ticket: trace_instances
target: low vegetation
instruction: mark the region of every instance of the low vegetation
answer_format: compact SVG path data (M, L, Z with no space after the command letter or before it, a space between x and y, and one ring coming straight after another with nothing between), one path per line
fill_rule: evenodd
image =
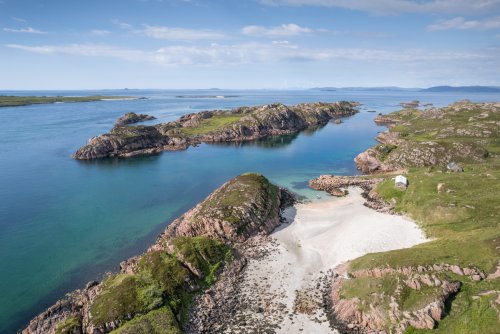
M246 223L252 223L257 224L262 223L276 211L279 204L279 188L271 183L263 175L255 173L245 173L231 180L215 192L207 201L203 202L200 209L193 219L203 216L214 217L236 224L239 234L244 233L248 227ZM251 222L245 215L248 210L241 209L247 206L253 206L258 212L257 217L252 217Z
M487 275L495 271L500 263L500 222L498 214L500 210L500 179L499 130L500 114L498 108L487 109L480 107L462 109L457 106L434 111L435 117L430 117L430 112L406 110L389 116L403 121L390 131L404 133L409 146L423 142L434 141L441 145L466 145L479 147L487 152L480 160L470 156L470 150L465 150L461 157L453 156L442 162L460 161L465 172L455 173L446 170L446 164L440 163L426 167L409 167L407 175L409 183L406 191L396 190L391 176L379 184L376 190L387 202L394 204L395 211L409 216L417 222L431 241L411 248L366 255L351 262L350 271L374 268L390 268L413 267L437 264L446 264L477 268ZM460 281L462 285L459 293L447 302L445 316L439 323L436 329L428 330L409 328L406 333L497 333L500 326L500 278L477 280L447 272L435 275L445 275L444 279ZM345 298L360 298L361 304L373 302L374 297L392 293L391 276L383 278L366 277L350 280L341 291ZM403 310L411 310L421 307L433 299L439 290L433 287L423 287L418 290L407 289L401 292L402 299L398 301ZM400 145L388 151L381 150L389 159L393 152L406 149Z
M171 309L167 306L154 310L145 315L137 317L126 323L126 324L111 332L113 334L135 334L139 333L158 334L181 334L180 326Z
M138 331L139 329L152 328L152 333L175 333L180 330L179 324L186 320L187 312L194 294L214 283L217 275L224 264L232 258L232 249L218 241L203 237L181 237L173 240L174 250L173 255L163 251L155 251L147 253L140 260L133 275L122 273L109 276L104 280L101 293L95 299L91 307L92 322L97 326L112 322L120 323L135 318L124 326L118 333L149 333L149 331Z
M80 319L74 316L69 316L63 321L58 324L55 330L55 334L72 334L76 332L78 333L81 332L81 328L82 328Z
M0 107L6 107L23 106L37 104L67 103L72 102L87 102L100 101L106 99L119 99L130 98L132 97L120 96L106 96L102 95L82 96L76 96L72 97L64 96L4 96L3 94L0 98Z
M235 123L241 119L245 114L223 114L221 115L215 115L207 119L201 120L199 124L195 127L185 127L180 129L180 133L187 136L206 135L222 129L230 125Z

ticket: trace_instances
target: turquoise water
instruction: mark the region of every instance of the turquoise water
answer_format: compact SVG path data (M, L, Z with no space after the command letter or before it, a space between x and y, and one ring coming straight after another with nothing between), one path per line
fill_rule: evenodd
M312 196L306 181L323 173L344 174L356 173L352 159L360 152L374 143L373 137L383 129L373 123L374 114L366 111L388 112L398 109L399 102L417 99L441 106L462 98L478 101L500 100L500 96L493 94L449 94L402 92L247 91L203 91L119 90L121 91L4 92L0 94L53 95L82 95L97 94L146 96L146 100L112 101L42 105L0 109L1 136L0 145L0 333L10 333L21 327L31 318L70 290L83 286L88 280L100 278L106 271L116 270L119 262L146 249L169 222L187 210L228 179L241 173L251 171L263 173L274 182L307 196ZM108 131L118 116L130 111L146 113L157 116L159 122L176 119L182 114L215 108L219 109L278 102L289 104L317 101L336 101L343 99L364 103L359 114L345 119L342 125L329 124L315 131L243 144L204 145L179 152L167 152L159 155L122 160L114 159L86 162L72 160L69 156L89 138ZM222 99L176 98L179 95L203 95L232 95L237 97Z

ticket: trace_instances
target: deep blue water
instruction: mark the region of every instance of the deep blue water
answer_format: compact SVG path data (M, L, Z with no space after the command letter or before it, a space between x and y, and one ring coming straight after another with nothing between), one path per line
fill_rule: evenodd
M149 99L39 105L0 109L0 333L10 333L24 325L27 321L70 290L83 286L88 280L100 278L104 272L116 270L119 262L146 249L169 222L194 205L227 180L241 173L251 171L263 173L274 182L307 196L313 195L306 187L306 181L323 173L344 174L356 173L352 158L374 143L373 137L382 129L373 123L374 114L366 111L387 112L397 110L399 102L416 99L442 106L463 98L479 101L500 101L498 94L349 91L326 92L318 91L207 91L120 90L116 91L60 91L0 92L9 95L82 95L98 94L143 96ZM116 118L129 111L144 113L156 116L159 122L175 119L184 114L204 110L281 102L286 103L351 100L363 103L359 114L345 119L342 125L329 124L315 131L239 145L235 144L205 145L178 152L167 152L155 156L85 162L72 160L69 156L91 137L109 131ZM177 98L178 95L205 95L235 95L226 99Z

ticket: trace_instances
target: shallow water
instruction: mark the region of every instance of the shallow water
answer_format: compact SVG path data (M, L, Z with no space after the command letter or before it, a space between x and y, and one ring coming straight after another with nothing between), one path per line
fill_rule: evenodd
M120 91L0 92L11 95L83 95L98 94L143 96L149 99L39 105L0 109L1 134L0 139L0 297L0 334L13 332L46 307L72 289L80 287L90 280L99 278L104 272L117 269L118 262L146 249L169 222L191 207L228 179L241 173L251 171L263 173L274 182L306 196L315 197L313 191L307 189L307 180L324 173L345 174L357 173L352 160L361 151L374 144L373 137L385 128L377 127L372 121L375 114L366 111L387 112L397 110L399 102L417 99L441 106L465 97L477 101L500 100L499 94L456 94L374 91L365 92L279 91L200 91L121 90ZM109 131L116 118L129 111L151 114L159 119L150 123L172 120L183 114L210 109L220 109L277 102L287 103L350 100L364 103L359 114L345 119L342 125L329 124L322 128L294 135L241 144L202 145L179 152L167 152L155 156L85 162L72 160L69 156L90 137ZM199 98L199 95L232 96L227 98Z

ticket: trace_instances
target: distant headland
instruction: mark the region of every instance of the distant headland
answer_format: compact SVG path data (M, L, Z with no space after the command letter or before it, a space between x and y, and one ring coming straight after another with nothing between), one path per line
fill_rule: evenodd
M68 103L81 102L90 102L111 100L136 99L136 97L126 96L107 96L103 95L81 96L14 96L0 95L0 107L7 107L24 106L38 104Z

